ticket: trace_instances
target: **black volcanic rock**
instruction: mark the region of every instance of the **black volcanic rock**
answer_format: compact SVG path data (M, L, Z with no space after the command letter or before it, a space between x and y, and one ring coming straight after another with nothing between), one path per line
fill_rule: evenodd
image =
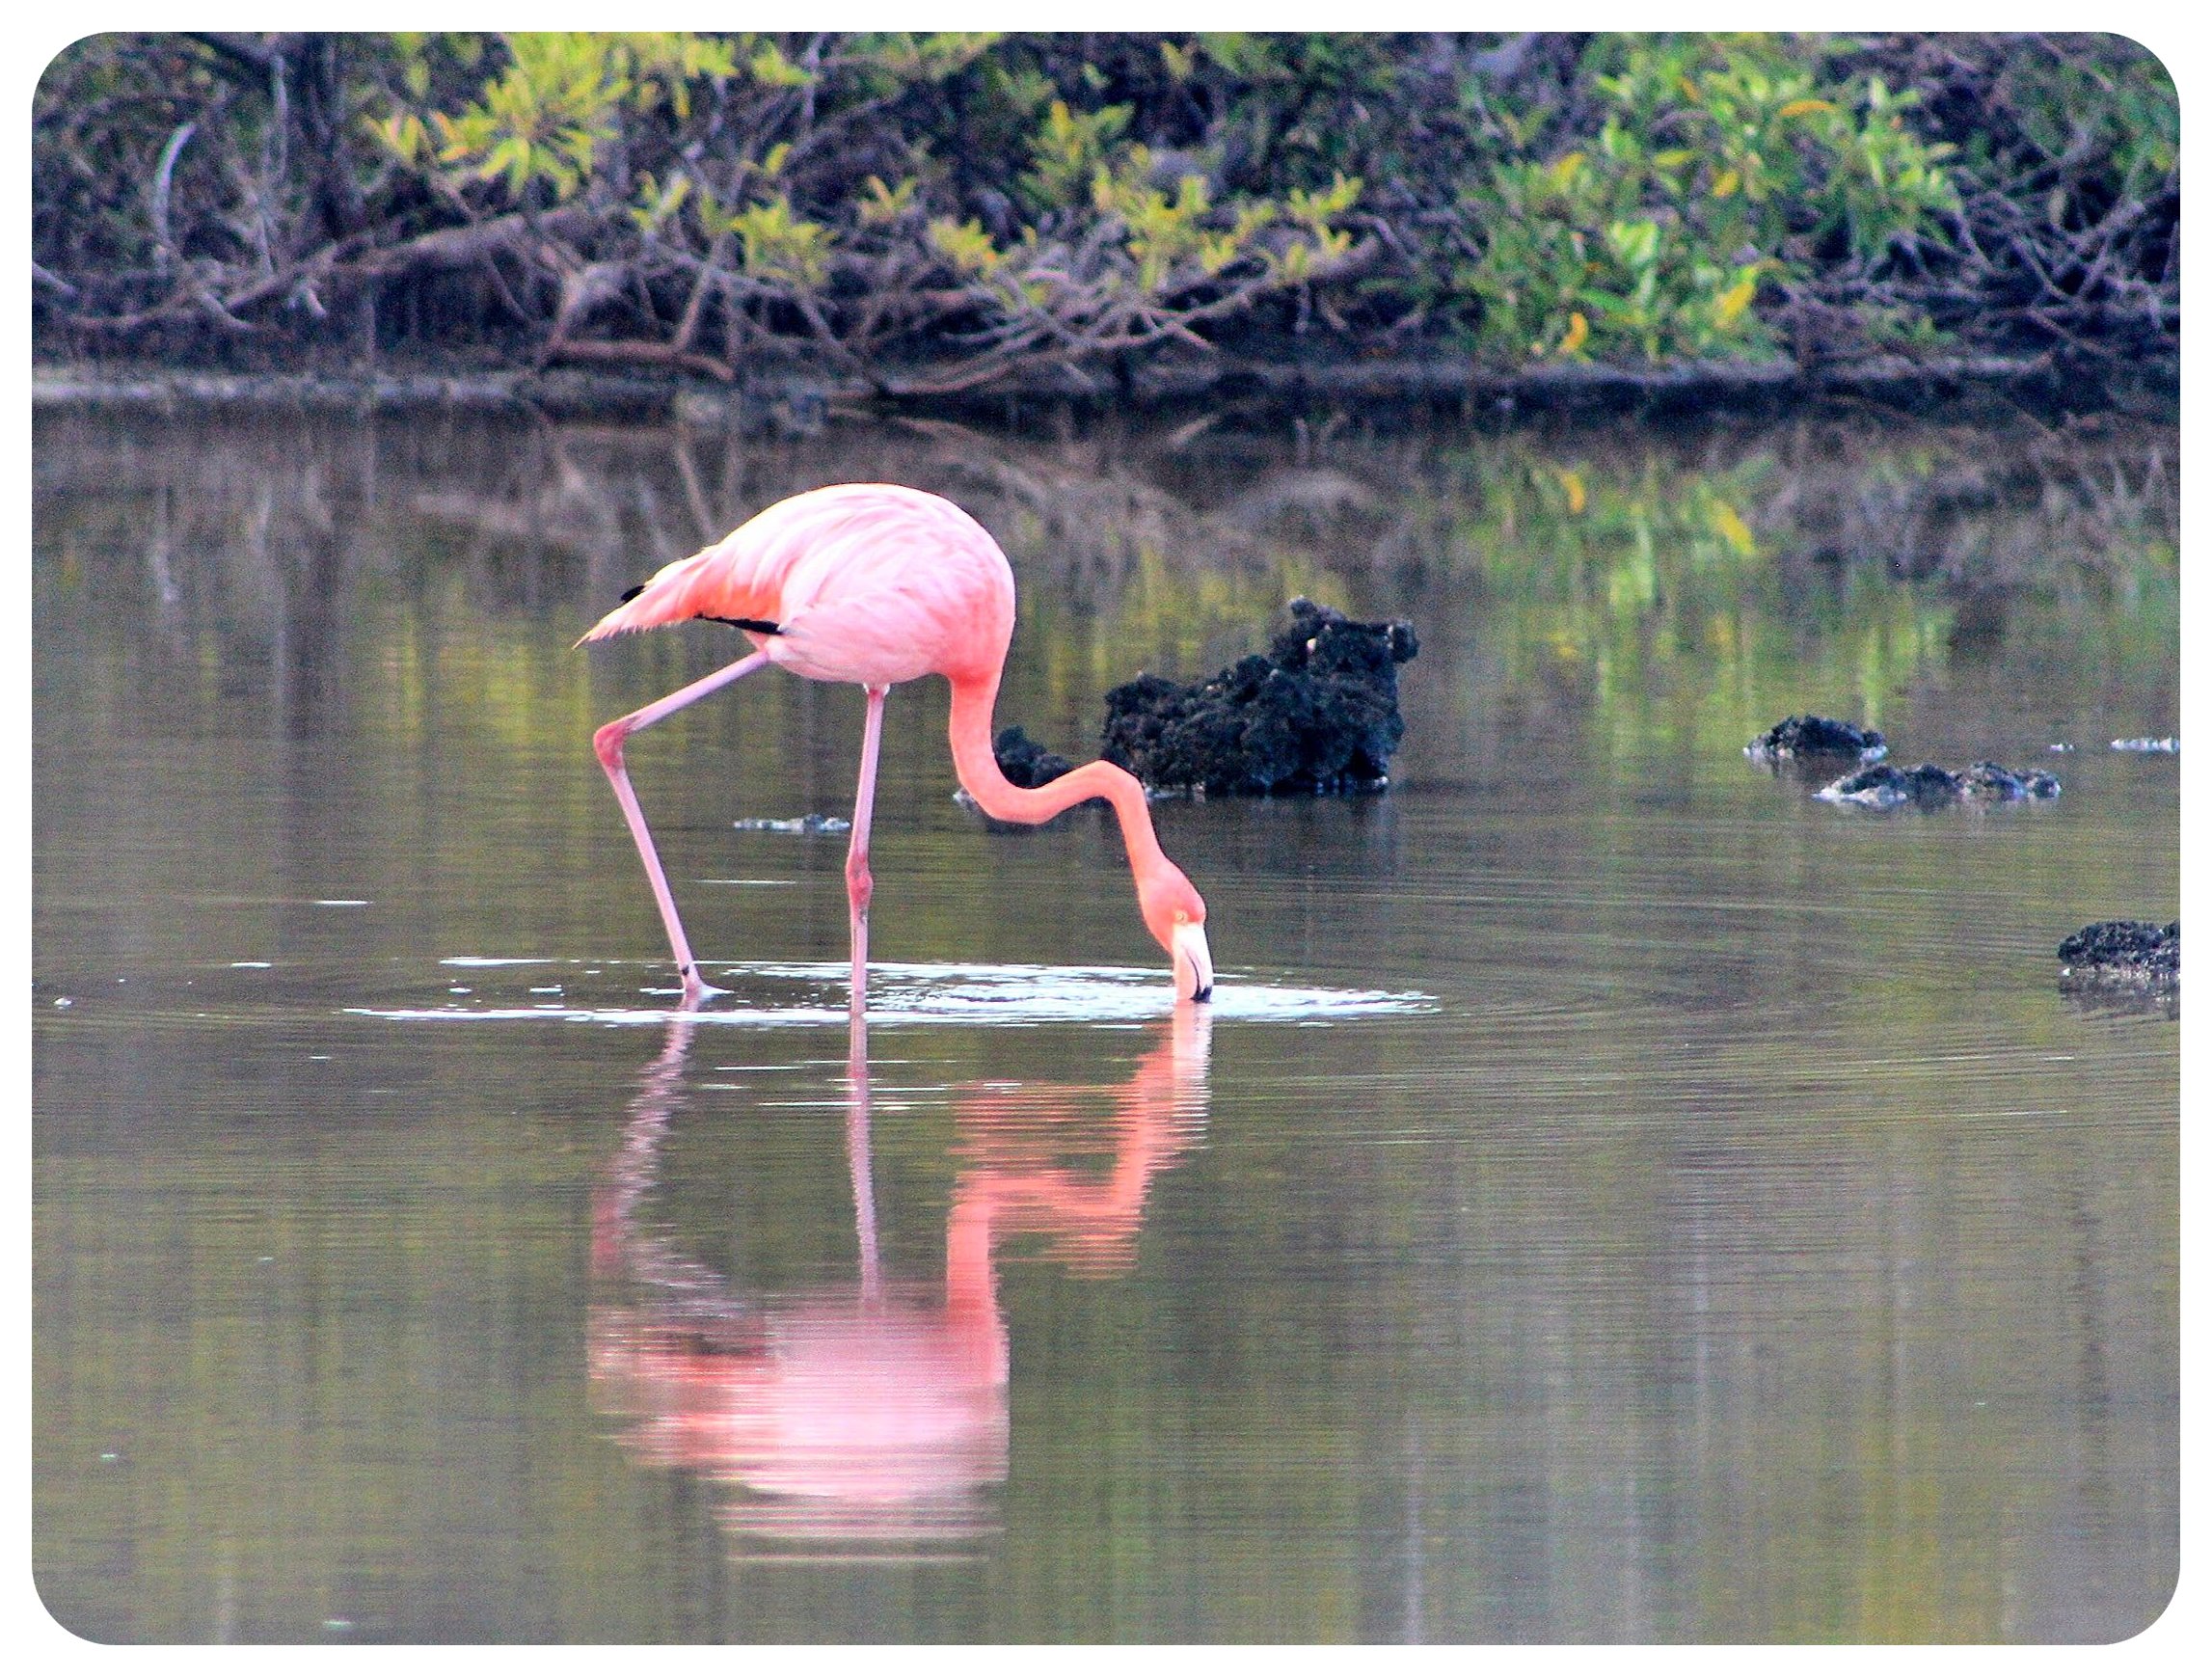
M993 741L993 754L1002 774L1015 787L1031 791L1063 777L1074 767L1069 760L1030 739L1023 728L1015 724L1000 731ZM953 792L954 802L978 813L986 831L1003 834L1020 834L1065 826L1070 815L1066 811L1041 824L1003 822L983 812L967 790L961 786Z
M1905 771L1889 764L1878 764L1836 780L1813 795L1824 800L1887 809L1909 802L1925 807L1938 807L1957 800L1962 794L1962 780L1933 764L1923 764Z
M1747 744L1744 750L1754 761L1772 762L1810 757L1843 757L1862 762L1873 762L1887 754L1883 736L1879 731L1861 728L1855 724L1808 714L1789 717Z
M1012 784L1022 789L1036 789L1066 774L1074 767L1069 760L1031 740L1019 725L1001 730L993 742L994 756L1001 771Z
M2177 985L2179 974L2179 921L2162 927L2143 921L2108 921L2091 924L2069 935L2057 947L2064 981L2114 984L2149 988Z
M2017 774L1991 761L1979 761L1957 775L1929 762L1907 770L1881 763L1857 771L1821 788L1813 796L1827 801L1887 809L1908 803L1929 809L1963 800L1985 802L2055 798L2061 791L2060 782L2044 772Z
M1994 801L2010 801L2056 798L2062 787L2054 776L2040 771L2018 774L1993 762L1983 760L1971 764L1962 777L1961 795L1967 798Z
M1386 782L1389 761L1403 736L1394 667L1418 654L1414 629L1404 621L1361 624L1327 607L1298 597L1266 655L1248 656L1206 682L1190 686L1145 674L1109 691L1101 753L1155 790L1217 793L1322 793L1374 788Z

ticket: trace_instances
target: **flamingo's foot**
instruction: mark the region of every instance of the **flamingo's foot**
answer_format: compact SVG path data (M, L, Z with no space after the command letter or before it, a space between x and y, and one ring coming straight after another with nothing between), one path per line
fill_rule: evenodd
M707 997L732 992L709 984L693 968L684 973L681 1007L684 1012L696 1012Z

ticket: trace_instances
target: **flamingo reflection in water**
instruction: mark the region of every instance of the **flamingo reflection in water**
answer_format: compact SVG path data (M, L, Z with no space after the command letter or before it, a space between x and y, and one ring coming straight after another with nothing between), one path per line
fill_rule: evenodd
M686 1469L732 1489L721 1515L738 1553L765 1558L954 1557L995 1528L987 1489L1006 1478L1009 1438L1007 1326L997 1299L998 1242L1010 1234L1044 1235L1049 1253L1087 1274L1109 1273L1131 1262L1150 1181L1197 1143L1206 1119L1207 1010L1183 1005L1124 1084L992 1084L955 1092L962 1165L952 1192L941 1299L884 1282L878 1258L870 1167L869 1073L864 1017L853 1020L848 1070L847 1144L858 1246L857 1283L847 1290L792 1300L752 1298L646 1227L640 1208L655 1184L695 1020L679 1015L634 1105L621 1150L596 1202L592 1265L600 1290L620 1299L593 1307L588 1333L594 1403L603 1413L630 1419L629 1447L645 1462ZM1061 1163L1073 1150L1112 1153L1104 1171ZM1105 1103L1107 1149L1090 1122Z

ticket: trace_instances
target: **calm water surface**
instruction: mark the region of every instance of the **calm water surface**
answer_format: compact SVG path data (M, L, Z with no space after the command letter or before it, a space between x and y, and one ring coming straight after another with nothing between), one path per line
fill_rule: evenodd
M2177 1031L2168 1013L2062 996L2053 947L2085 921L2177 912L2177 762L2106 747L2179 728L2173 438L2154 430L1981 435L1897 424L1559 435L991 437L924 422L768 443L664 431L487 424L262 424L42 422L36 459L35 1541L38 1586L65 1625L101 1640L2112 1639L2155 1617L2176 1575ZM568 644L629 584L785 493L847 477L904 480L958 497L1008 546L1023 599L1000 719L1091 756L1104 690L1142 667L1195 677L1254 647L1293 592L1417 624L1396 784L1374 798L1158 804L1161 835L1209 898L1220 1005L1176 1017L1102 810L1000 834L953 802L940 682L894 692L876 841L877 1012L861 1041L845 1023L843 839L733 827L849 804L861 695L769 673L638 739L631 763L718 997L705 1017L670 1018L672 972L637 862L587 744L592 727L735 654L710 625L580 653ZM1742 758L1750 734L1806 708L1879 724L1902 764L1990 759L2060 774L2055 804L1884 816L1828 806Z

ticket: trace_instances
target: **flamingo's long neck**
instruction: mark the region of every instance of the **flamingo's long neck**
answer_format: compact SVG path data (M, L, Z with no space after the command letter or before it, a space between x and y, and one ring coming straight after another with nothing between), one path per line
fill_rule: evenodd
M1104 798L1118 816L1133 875L1140 879L1163 865L1170 865L1156 838L1142 785L1128 771L1101 760L1088 763L1037 789L1016 788L1000 771L992 747L992 714L998 683L995 674L985 678L953 680L949 733L956 770L962 785L985 813L998 820L1039 825L1088 798Z

